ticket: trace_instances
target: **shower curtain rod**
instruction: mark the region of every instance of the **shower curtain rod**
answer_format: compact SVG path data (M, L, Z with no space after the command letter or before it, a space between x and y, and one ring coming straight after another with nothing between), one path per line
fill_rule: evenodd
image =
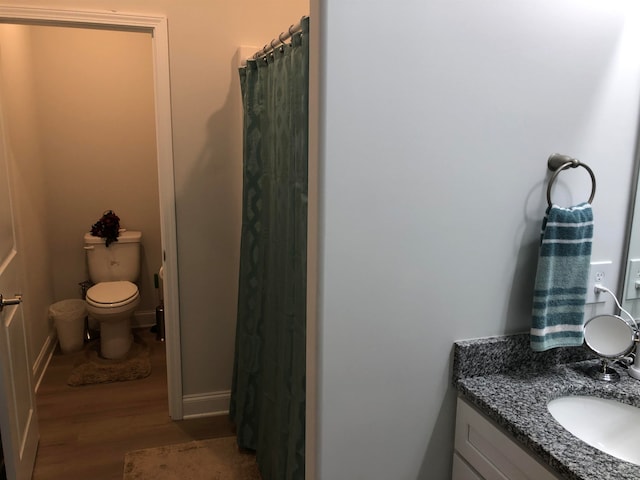
M256 60L264 56L274 50L279 46L285 44L286 41L294 35L302 30L302 23L306 18L304 15L299 22L293 25L291 25L287 31L281 33L278 37L273 39L260 50L253 54L248 60Z

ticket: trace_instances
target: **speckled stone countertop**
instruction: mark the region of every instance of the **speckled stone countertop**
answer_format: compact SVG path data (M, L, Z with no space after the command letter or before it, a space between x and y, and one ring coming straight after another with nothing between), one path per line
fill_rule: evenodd
M617 368L622 378L616 384L592 379L586 371L599 362L583 348L554 349L548 352L538 353L530 351L528 334L506 336L454 342L453 381L460 395L499 425L541 462L550 466L560 478L572 480L640 480L640 466L620 460L588 445L564 429L548 412L546 404L553 399L568 395L588 395L611 398L640 407L640 381L631 378L622 368Z

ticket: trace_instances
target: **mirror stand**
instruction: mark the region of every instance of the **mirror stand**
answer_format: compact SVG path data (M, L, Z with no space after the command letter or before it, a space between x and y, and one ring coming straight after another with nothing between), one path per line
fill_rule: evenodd
M595 379L614 383L620 379L619 373L610 366L613 362L622 362L630 360L628 356L637 348L640 334L634 318L632 319L633 325L617 315L603 314L592 318L586 322L583 328L584 336L584 345L601 359L601 365L596 365L589 369L588 374Z
M602 363L600 366L596 365L589 369L589 375L593 378L597 380L605 381L610 382L616 382L620 380L620 376L618 372L614 369L609 366L609 362L607 358L602 358Z

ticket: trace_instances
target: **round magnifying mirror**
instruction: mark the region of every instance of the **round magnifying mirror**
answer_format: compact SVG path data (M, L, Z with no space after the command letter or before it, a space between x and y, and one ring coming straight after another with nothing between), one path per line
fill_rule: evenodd
M619 316L607 314L609 315L600 315L592 318L587 321L584 326L584 341L587 347L599 356L610 359L617 359L623 357L628 354L633 350L636 337L635 329Z

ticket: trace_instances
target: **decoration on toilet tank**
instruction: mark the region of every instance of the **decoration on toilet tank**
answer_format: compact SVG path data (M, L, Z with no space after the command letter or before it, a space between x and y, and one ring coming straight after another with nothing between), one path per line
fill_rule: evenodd
M107 247L112 243L118 241L119 229L120 231L119 217L111 210L109 210L104 212L103 216L92 226L90 232L92 236L102 237L106 239L105 243Z

